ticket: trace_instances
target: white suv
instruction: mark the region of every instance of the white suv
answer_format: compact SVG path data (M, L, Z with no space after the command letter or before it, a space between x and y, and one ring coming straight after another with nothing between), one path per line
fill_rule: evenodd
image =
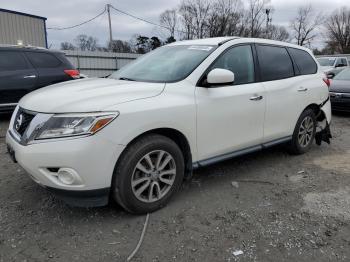
M31 176L37 182L71 204L86 206L106 205L111 196L127 210L134 213L151 212L165 205L179 188L184 178L190 177L193 169L285 142L292 153L300 154L309 150L315 138L319 145L321 140L329 142L331 114L327 81L312 53L307 49L287 43L258 39L226 37L178 42L162 47L142 57L105 79L86 79L54 85L31 93L21 100L13 115L7 135L8 152Z

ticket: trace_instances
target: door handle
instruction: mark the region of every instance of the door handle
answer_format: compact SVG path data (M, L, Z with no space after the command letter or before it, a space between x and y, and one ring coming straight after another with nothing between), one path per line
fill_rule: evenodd
M252 97L249 99L253 101L258 101L263 99L263 96L259 95L256 95Z
M300 87L298 90L298 92L304 92L308 91L308 88Z
M24 79L31 78L35 78L38 76L34 75L27 75L23 77Z

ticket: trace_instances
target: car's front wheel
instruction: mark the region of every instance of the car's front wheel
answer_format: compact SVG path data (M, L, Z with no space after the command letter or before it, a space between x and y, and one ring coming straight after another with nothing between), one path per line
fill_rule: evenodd
M154 134L145 136L128 146L118 161L115 171L112 185L114 197L117 202L128 211L134 213L145 213L152 212L162 207L167 204L171 197L179 188L183 180L184 174L184 159L181 150L175 142L164 136Z
M292 140L289 145L289 151L293 154L302 154L307 152L311 147L313 143L315 137L316 131L316 127L317 123L315 114L313 110L311 109L306 109L301 115L298 120L293 134Z

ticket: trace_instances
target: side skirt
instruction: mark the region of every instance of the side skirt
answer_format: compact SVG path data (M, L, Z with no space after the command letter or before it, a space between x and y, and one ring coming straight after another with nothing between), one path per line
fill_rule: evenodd
M271 147L276 145L285 143L291 140L292 140L292 136L288 136L280 139L275 140L259 145L250 147L236 151L221 155L210 158L203 160L198 161L193 163L193 169L197 169L197 168L206 166L210 165L226 160L258 151Z

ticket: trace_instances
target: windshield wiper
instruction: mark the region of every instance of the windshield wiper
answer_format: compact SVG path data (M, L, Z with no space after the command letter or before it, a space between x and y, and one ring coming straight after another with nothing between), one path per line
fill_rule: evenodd
M132 81L136 81L136 80L124 77L120 77L119 80Z

